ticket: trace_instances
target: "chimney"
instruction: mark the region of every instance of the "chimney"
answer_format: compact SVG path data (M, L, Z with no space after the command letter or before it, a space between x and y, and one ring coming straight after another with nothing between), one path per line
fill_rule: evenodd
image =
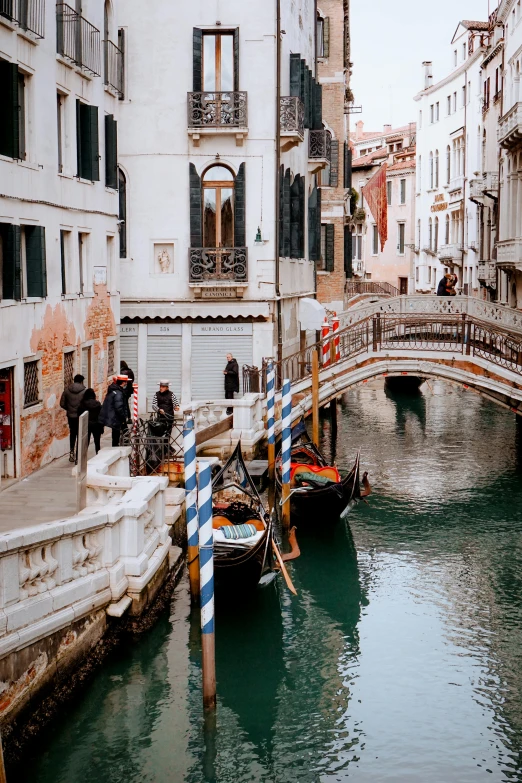
M424 68L424 78L425 82L424 85L424 89L427 89L432 86L433 82L432 65L432 61L424 61L422 64Z
M392 125L390 124L386 124L384 125L384 129L383 131L385 135L391 133L392 131Z
M356 131L355 136L356 140L360 140L364 138L363 134L364 122L361 120L356 123Z

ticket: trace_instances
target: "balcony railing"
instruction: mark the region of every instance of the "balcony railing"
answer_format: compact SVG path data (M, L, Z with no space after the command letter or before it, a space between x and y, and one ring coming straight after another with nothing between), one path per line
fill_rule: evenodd
M189 277L191 283L202 283L216 281L226 281L246 283L248 279L248 252L246 247L240 248L189 248Z
M314 160L320 159L330 161L331 159L331 132L325 129L320 130L311 130L309 137L309 159Z
M498 171L494 172L488 172L484 173L483 182L483 186L484 192L489 193L493 193L498 192L499 188L499 176Z
M522 102L517 102L510 110L499 119L498 124L498 141L501 147L509 148L518 145L522 137Z
M512 269L522 270L522 238L511 238L513 239L502 240L497 243L497 266L506 267Z
M462 246L454 243L441 246L438 253L439 258L442 262L447 261L455 263L460 264L462 263L463 251Z
M280 98L280 130L281 134L288 135L296 134L301 137L301 142L304 138L304 106L299 97L293 96L285 96Z
M227 92L194 92L188 93L188 122L189 128L247 128L247 92L229 91Z
M57 30L57 53L95 76L101 76L101 52L100 31L96 28L67 4L57 4L56 8Z
M39 38L44 38L45 24L45 0L0 0L0 16L16 24L22 29L30 32Z
M488 262L481 261L478 265L478 279L488 284L496 282L496 267L494 262Z
M475 178L470 180L470 198L478 200L483 200L484 192L484 188L483 179Z
M123 97L124 91L124 65L123 52L114 44L110 41L104 40L104 84L111 88L117 93L119 97Z

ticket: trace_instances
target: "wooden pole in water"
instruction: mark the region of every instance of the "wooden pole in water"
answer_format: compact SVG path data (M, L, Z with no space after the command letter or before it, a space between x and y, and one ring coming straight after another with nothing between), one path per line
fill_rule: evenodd
M268 447L268 469L270 482L273 482L275 478L275 374L273 362L269 362L267 369L267 425Z
M289 379L285 379L283 383L282 400L282 513L283 527L289 530L291 513L290 504L290 485L291 463L291 413L292 409L291 386Z
M202 648L203 702L205 711L216 709L215 633L214 620L214 548L212 518L212 488L211 469L209 464L204 464L200 467L199 476L199 490L198 495L200 586Z
M319 444L319 360L317 348L312 351L312 427L313 433L312 438L314 443L318 448Z
M199 557L197 495L196 464L196 445L194 423L194 419L191 417L186 420L183 432L186 499L185 500L188 547L188 563L191 597L193 601L197 601L199 594Z

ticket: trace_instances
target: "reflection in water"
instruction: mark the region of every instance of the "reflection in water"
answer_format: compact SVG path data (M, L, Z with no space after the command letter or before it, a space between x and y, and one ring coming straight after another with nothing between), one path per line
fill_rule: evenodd
M359 447L374 490L368 502L352 510L346 524L320 536L298 530L302 556L290 566L299 597L293 599L279 580L246 602L237 594L216 612L218 707L215 727L203 721L198 612L190 610L186 583L179 585L170 615L144 637L120 652L97 676L86 693L36 749L34 763L16 776L17 782L68 783L83 780L168 783L321 783L350 780L356 783L475 783L479 781L522 781L522 431L510 413L458 388L430 381L415 398L385 392L382 383L371 383L343 395L336 439L327 416L322 420L324 453L336 448L339 468L349 468Z

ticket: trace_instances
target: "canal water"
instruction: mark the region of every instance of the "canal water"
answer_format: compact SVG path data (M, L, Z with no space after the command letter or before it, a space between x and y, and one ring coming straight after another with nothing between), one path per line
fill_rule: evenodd
M318 534L326 519L316 519L317 534L297 533L303 554L290 568L299 595L294 599L279 582L245 602L238 594L219 610L216 623L217 643L218 710L216 727L204 726L201 702L201 667L197 618L190 610L186 580L178 586L170 608L153 630L115 655L76 702L32 750L27 766L13 777L20 783L80 783L99 780L109 783L318 783L350 780L356 783L476 783L480 781L522 781L522 447L514 416L471 393L433 381L418 396L393 395L375 381L345 395L339 408L338 438L332 439L328 418L322 422L324 451L334 452L339 465L349 468L360 445L374 494L350 513L346 523Z

